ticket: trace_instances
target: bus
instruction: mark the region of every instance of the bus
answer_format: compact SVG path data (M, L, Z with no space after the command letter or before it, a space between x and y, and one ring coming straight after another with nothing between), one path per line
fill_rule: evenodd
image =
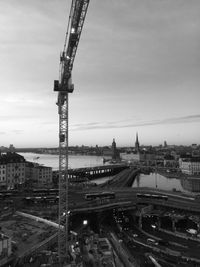
M95 193L91 193L85 194L85 199L88 200L103 199L114 199L115 197L115 193L113 192L97 192Z
M147 194L137 193L137 198L150 199L152 199L165 200L165 201L168 200L168 196L164 195L149 194Z

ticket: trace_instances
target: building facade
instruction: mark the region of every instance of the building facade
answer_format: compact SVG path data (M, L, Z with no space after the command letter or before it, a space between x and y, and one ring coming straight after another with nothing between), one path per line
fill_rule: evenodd
M179 161L179 167L182 173L189 175L200 175L200 158L194 158L190 157L192 158L180 158Z
M114 138L110 149L110 147L105 147L102 152L104 162L109 161L119 161L120 159L120 154L117 148L116 143Z
M41 166L36 166L35 168L34 166L33 179L40 185L48 185L52 183L52 169L51 167Z
M164 167L174 168L178 167L178 161L173 157L175 156L169 155L165 155L164 158Z
M27 186L28 184L31 185L35 184L40 185L48 185L52 183L52 168L50 167L42 166L36 163L30 162L26 162L26 176Z
M0 157L1 167L0 176L1 178L0 179L2 187L6 187L6 189L11 189L21 186L25 183L25 161L24 157L14 152L8 152L5 154L1 154ZM6 176L6 180L5 178Z
M181 184L184 189L191 192L200 192L200 180L199 178L191 177L182 177L184 178L180 179Z
M0 158L0 188L2 189L6 189L7 184L6 177L6 164L5 160L4 160Z

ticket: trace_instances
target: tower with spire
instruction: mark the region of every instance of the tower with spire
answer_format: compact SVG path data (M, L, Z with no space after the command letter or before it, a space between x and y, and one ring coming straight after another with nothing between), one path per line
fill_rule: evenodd
M119 151L117 149L115 140L113 137L112 148L112 159L114 160L118 160L119 158Z
M138 137L138 133L137 131L136 136L135 149L138 154L140 151L140 149Z

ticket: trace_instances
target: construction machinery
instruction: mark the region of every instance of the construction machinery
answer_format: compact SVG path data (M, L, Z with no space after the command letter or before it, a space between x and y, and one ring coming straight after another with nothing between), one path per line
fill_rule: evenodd
M73 65L80 38L88 7L89 3L89 0L72 0L71 5L66 35L64 45L63 51L60 56L60 75L59 80L54 80L54 91L58 92L58 100L57 100L59 119L59 221L58 244L58 249L60 265L61 267L67 261L68 253L68 221L70 212L68 208L68 116L69 118L68 109L68 94L73 92L74 86L72 83L72 73Z

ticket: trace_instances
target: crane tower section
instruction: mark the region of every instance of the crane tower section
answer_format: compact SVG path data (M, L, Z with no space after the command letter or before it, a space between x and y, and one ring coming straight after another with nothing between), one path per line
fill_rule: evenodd
M58 99L57 101L59 117L59 224L58 243L58 247L60 263L66 259L68 252L68 218L69 214L68 203L68 93L72 93L74 89L74 85L72 83L72 73L73 65L81 34L89 3L90 0L72 0L71 5L69 18L63 51L60 56L60 75L59 80L54 80L54 91L58 92Z

